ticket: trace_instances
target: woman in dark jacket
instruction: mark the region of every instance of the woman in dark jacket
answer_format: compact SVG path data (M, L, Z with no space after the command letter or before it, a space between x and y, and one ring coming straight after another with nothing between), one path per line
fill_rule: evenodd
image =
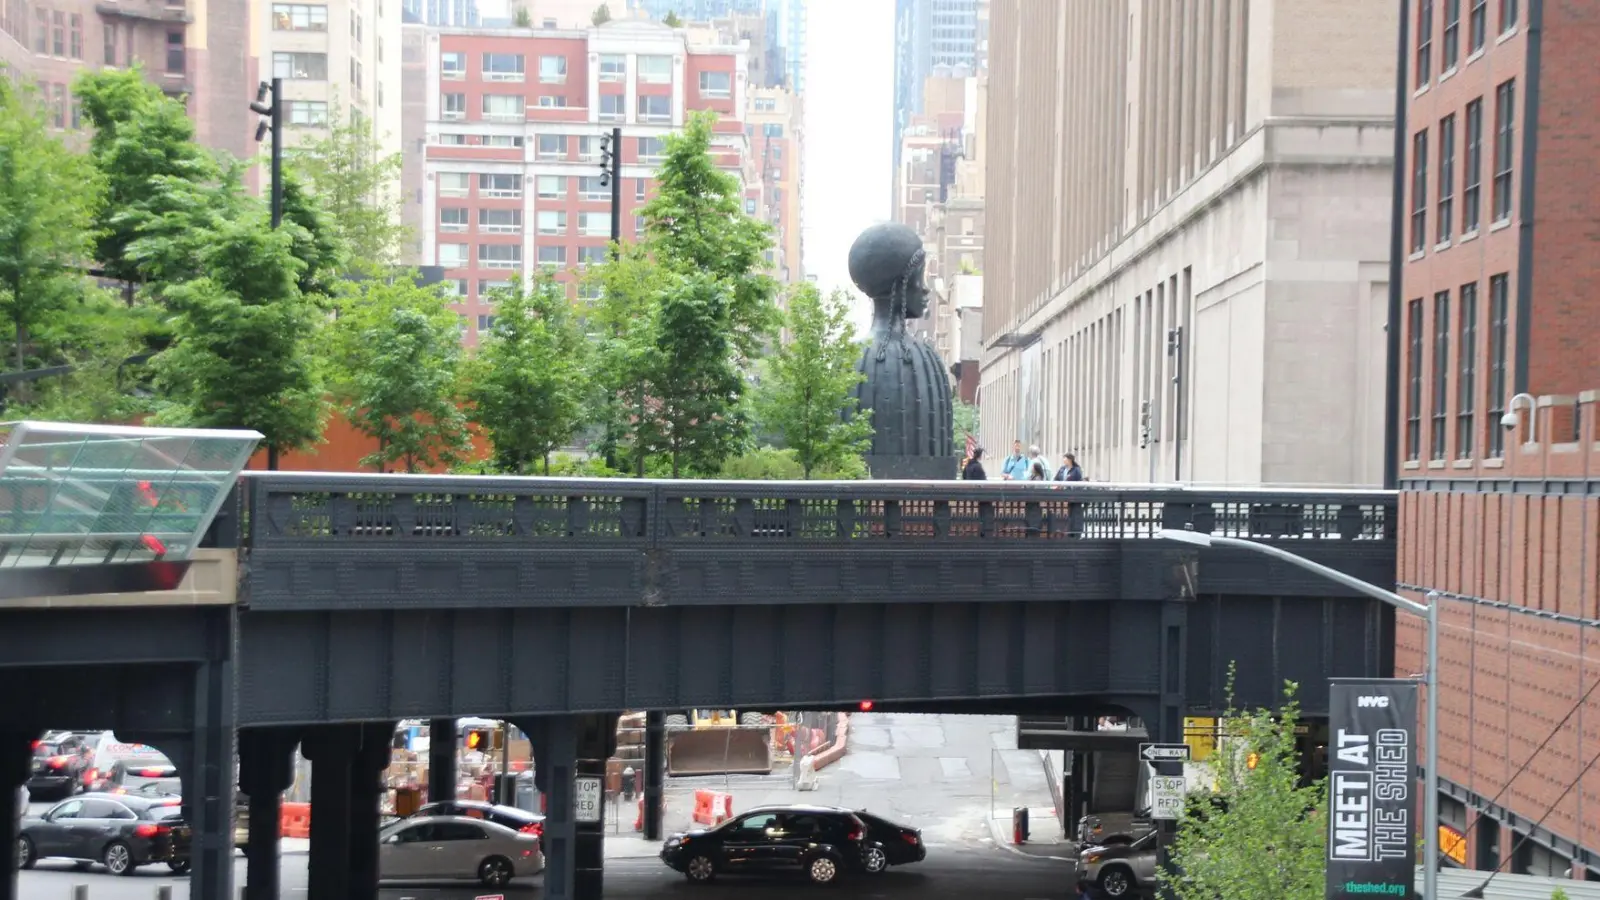
M961 476L963 480L972 480L987 481L987 476L981 462L984 452L982 447L975 449L973 454L963 469Z

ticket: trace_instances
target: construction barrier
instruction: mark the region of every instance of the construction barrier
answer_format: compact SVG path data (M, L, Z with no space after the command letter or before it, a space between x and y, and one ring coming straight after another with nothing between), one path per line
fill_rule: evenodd
M718 825L727 820L731 815L732 798L729 794L698 789L695 793L695 806L693 817L694 823L710 826Z
M286 838L309 838L311 821L311 807L309 803L285 802L281 804L280 824L280 836Z
M666 757L667 774L674 776L737 774L771 774L773 767L773 750L770 744L770 728L726 727L671 731L667 736Z

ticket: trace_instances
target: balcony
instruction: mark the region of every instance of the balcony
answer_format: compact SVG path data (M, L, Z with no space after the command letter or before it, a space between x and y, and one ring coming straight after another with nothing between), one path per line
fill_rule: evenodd
M513 235L522 233L522 226L519 224L479 224L479 232L485 234L492 234Z
M522 190L518 188L502 189L482 188L478 191L480 198L489 199L520 199L522 196Z
M484 71L482 74L482 79L487 82L516 83L521 83L525 81L525 74L522 72L512 72Z
M468 226L464 223L440 223L437 230L442 233L464 233L468 231Z
M521 260L493 259L479 259L479 267L486 269L521 269Z
M460 110L443 110L440 115L441 120L446 121L464 121L466 117L465 112Z
M185 6L156 0L99 0L95 6L96 12L103 16L172 23L192 24L193 16Z
M514 113L508 112L484 112L481 119L486 122L503 123L514 123L526 121L526 115L525 111L519 111Z

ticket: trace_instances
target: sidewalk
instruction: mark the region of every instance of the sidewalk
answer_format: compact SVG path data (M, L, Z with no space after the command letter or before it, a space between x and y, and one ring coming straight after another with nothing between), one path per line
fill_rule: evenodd
M1025 843L1019 845L1014 842L1013 815L1011 809L996 809L989 819L988 825L995 844L1009 851L1039 858L1076 862L1078 847L1062 833L1062 829L1053 807L1029 808L1029 834Z

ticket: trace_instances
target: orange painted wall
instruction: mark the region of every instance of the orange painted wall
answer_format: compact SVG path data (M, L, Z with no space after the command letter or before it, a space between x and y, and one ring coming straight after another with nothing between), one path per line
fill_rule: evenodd
M377 450L377 441L356 430L341 412L335 411L330 417L324 431L325 441L308 450L283 454L279 460L279 471L372 472L377 470L360 465L360 459ZM490 449L487 441L474 430L472 459L479 460L487 457ZM251 470L265 470L267 466L267 453L263 448L253 456L247 468ZM448 471L440 466L426 471L433 473Z

